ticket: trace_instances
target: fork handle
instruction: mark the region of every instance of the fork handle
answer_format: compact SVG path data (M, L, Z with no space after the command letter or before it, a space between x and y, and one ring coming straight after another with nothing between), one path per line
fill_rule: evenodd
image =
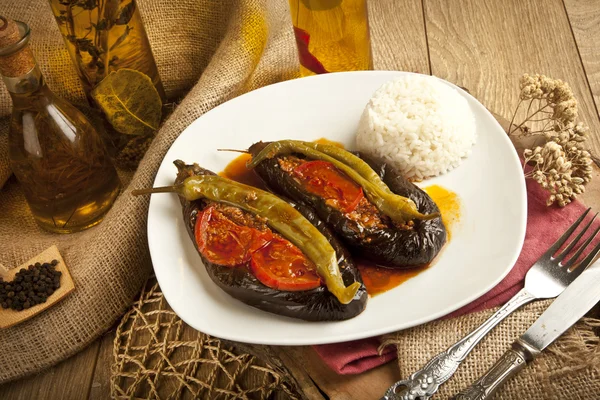
M463 361L466 357L479 342L495 327L504 319L513 312L522 306L536 300L536 297L531 294L524 288L516 294L503 306L477 328L449 348L442 354L446 353L454 360L459 363Z
M461 363L471 351L483 338L490 331L511 313L523 305L537 299L523 288L501 308L476 329L441 353L432 358L423 368L412 374L408 380L400 381L390 387L384 397L388 400L403 400L420 397L428 398L438 391L439 386L448 380L458 368ZM406 387L404 394L397 394L398 387Z

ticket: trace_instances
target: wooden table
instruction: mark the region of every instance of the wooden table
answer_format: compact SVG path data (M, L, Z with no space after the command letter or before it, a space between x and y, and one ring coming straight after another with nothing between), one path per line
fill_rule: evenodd
M404 70L436 75L466 88L492 111L506 118L510 117L518 97L518 79L522 73L539 73L564 80L570 84L578 100L581 119L591 128L590 147L597 157L600 153L600 0L369 0L372 37L385 38L376 42L373 52L377 69ZM109 382L114 332L109 332L77 355L40 374L0 386L0 398L5 400L28 399L44 400L73 399L106 399L110 397ZM287 354L296 359L300 367L305 369L322 392L313 387L313 398L324 399L323 393L331 399L375 399L381 395L384 382L391 382L399 377L394 363L360 375L351 377L338 376L321 363L309 348L297 348Z

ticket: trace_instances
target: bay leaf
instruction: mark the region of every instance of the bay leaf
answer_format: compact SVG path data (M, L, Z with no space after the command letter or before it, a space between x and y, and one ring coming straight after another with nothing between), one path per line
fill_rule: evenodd
M112 27L116 19L119 6L119 0L106 0L106 2L104 6L104 20L108 21L108 27Z
M135 10L135 4L134 0L132 0L132 1L123 7L118 11L118 16L115 21L116 26L117 25L125 25L129 23L132 17Z
M322 11L331 9L340 5L343 0L301 0L305 7L310 10L315 11Z
M122 68L116 72L112 72L106 77L92 90L91 95L99 106L114 129L121 133L131 135L146 135L158 129L161 117L162 102L159 94L149 77L141 72L135 70Z

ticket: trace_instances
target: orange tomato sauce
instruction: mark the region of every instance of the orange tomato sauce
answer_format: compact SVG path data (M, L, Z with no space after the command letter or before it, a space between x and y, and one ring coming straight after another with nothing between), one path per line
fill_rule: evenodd
M444 249L442 249L434 261L428 265L421 267L403 270L387 268L366 261L358 260L358 267L362 277L368 293L372 296L383 293L398 286L408 280L416 276L434 264L441 255ZM449 190L438 185L433 185L423 189L429 195L438 206L442 215L442 219L447 231L447 244L451 239L453 230L455 226L460 220L460 200L456 193Z
M376 265L367 261L358 260L357 264L368 293L372 296L383 293L400 285L433 265L443 252L443 248L431 264L421 267L402 270L388 268ZM460 220L461 208L460 200L457 194L439 185L432 185L423 189L438 206L442 215L442 219L447 231L447 243L451 240L453 229ZM246 164L251 158L250 154L243 154L230 162L219 175L236 181L263 189L267 188L255 172L246 168ZM341 143L322 138L314 141L323 144L330 144L343 148Z
M266 187L264 183L254 171L246 167L246 163L252 159L251 154L242 154L230 162L218 175L245 184L266 190Z

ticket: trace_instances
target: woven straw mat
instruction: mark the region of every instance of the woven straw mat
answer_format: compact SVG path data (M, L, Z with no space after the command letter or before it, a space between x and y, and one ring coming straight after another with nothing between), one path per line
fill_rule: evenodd
M113 351L114 363L112 367L110 386L112 398L119 399L248 399L293 400L300 399L294 379L288 374L285 366L269 354L259 351L260 356L269 361L269 366L252 355L237 351L222 341L194 330L188 326L171 310L153 276L144 286L139 298L125 315L117 328Z

